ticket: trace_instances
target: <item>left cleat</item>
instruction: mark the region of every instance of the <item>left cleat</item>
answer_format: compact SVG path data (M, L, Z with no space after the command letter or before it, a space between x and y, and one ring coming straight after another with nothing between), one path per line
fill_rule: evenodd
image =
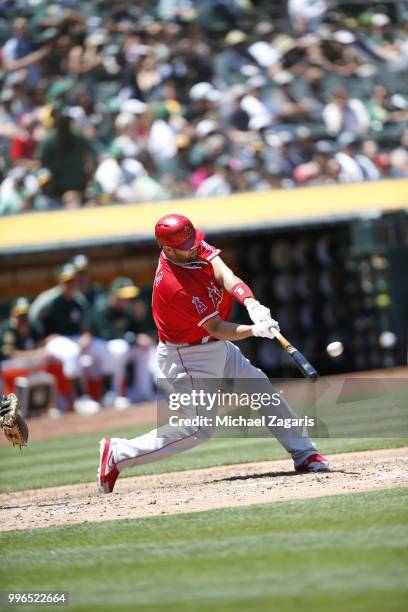
M295 470L299 472L326 472L330 471L329 461L323 456L319 454L312 454L301 464L299 466L295 466Z

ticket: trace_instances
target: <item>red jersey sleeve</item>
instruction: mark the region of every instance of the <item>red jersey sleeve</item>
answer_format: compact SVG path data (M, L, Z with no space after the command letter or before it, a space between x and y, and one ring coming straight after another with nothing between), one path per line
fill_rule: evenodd
M173 299L178 313L185 318L185 320L200 327L208 320L219 315L219 311L215 308L211 299L203 293L196 295L189 294L185 290L181 290L176 293Z
M199 245L198 256L200 260L210 261L220 254L223 251L207 243L206 241L202 240Z

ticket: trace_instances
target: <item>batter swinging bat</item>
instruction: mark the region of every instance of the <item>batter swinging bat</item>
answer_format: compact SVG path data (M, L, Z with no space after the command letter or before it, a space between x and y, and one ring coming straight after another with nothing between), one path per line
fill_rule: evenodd
M276 330L274 330L275 337L281 345L293 359L296 365L303 375L314 383L318 377L318 373L316 370L304 356L302 353L301 353L293 346L290 343L281 333Z

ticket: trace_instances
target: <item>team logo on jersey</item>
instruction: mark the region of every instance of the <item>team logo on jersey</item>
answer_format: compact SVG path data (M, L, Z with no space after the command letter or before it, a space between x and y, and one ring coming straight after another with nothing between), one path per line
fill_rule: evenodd
M192 298L192 302L196 308L198 313L201 314L202 314L207 310L207 306L201 301L199 297L195 296Z
M217 287L212 281L211 286L207 287L208 295L212 302L215 308L217 309L223 297L223 289L218 287Z
M162 279L163 277L163 271L161 268L157 271L155 279L155 286L157 287Z

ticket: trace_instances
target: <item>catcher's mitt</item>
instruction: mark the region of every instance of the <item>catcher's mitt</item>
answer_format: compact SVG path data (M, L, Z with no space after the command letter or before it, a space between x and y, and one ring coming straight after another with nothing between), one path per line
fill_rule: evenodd
M26 446L28 439L28 428L24 419L18 414L19 402L17 396L14 394L9 394L2 397L0 407L0 426L3 430L6 437L13 445Z

